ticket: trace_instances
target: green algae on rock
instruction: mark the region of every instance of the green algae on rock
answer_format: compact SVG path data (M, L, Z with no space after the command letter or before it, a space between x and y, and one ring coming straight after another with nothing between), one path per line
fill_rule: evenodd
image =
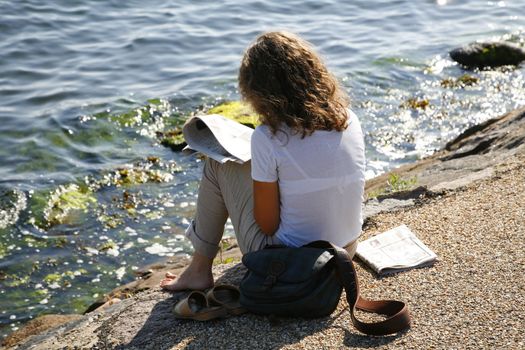
M60 282L62 280L62 276L60 274L54 273L53 273L46 275L43 279L43 281L49 284L56 283Z
M160 139L159 133L162 134L162 130L169 128L175 128L181 126L184 121L181 114L176 107L172 107L169 101L157 98L148 100L146 105L129 109L129 104L118 107L127 109L123 112L113 112L108 109L90 116L84 116L82 122L92 121L88 126L88 130L80 130L75 135L75 141L94 146L102 141L114 142L118 139L123 139L124 143L128 144L134 140L126 137L124 133L130 130L135 131L138 135L154 138L157 133L157 139Z
M15 287L25 286L29 284L30 280L30 276L26 275L25 276L21 276L11 275L9 279L7 278L6 277L7 281L3 283L6 287L17 288Z
M0 259L2 259L6 256L7 256L8 251L8 247L7 246L4 242L0 241ZM1 274L1 270L0 272ZM0 279L1 281L1 277Z
M403 108L418 109L422 109L424 110L431 105L428 99L409 98L409 99L402 103L399 107Z
M24 244L25 242L28 247L39 248L43 248L48 247L48 243L47 243L46 239L45 239L38 237L34 237L29 235L25 235L23 238Z
M113 144L117 138L117 129L111 124L104 121L95 120L83 129L76 131L73 138L75 143L80 144L91 147L95 147L104 143Z
M129 185L140 184L148 182L157 182L155 183L167 182L172 179L172 175L168 173L162 172L159 170L142 169L130 168L125 168L123 169L119 169L116 173L117 175L116 186L122 186Z
M170 103L168 101L161 99L149 99L147 105L119 114L110 114L107 112L103 112L95 115L95 117L105 117L118 124L123 127L129 127L136 126L149 121L154 118L159 117L165 118L170 117L172 112Z
M228 118L238 122L251 128L255 128L259 123L258 121L259 117L253 111L250 106L245 103L238 101L230 101L218 105L214 107L207 111L207 114L220 114Z
M168 182L173 179L173 173L181 170L174 162L161 162L159 158L155 157L149 157L146 161L137 162L132 165L115 169L116 170L109 171L99 179L92 178L87 180L89 188L93 191L98 191L101 187L108 186L116 186L116 187L137 185L147 183L159 183Z
M448 78L441 80L440 85L445 88L463 88L467 86L472 86L478 83L479 79L476 77L468 74L464 74L457 78Z
M112 170L107 172L99 179L94 178L87 180L89 188L94 191L98 191L102 187L106 186L125 187L134 185L138 185L146 183L164 183L173 180L173 174L182 170L174 161L163 162L157 157L149 156L147 160L135 162L134 164ZM126 202L132 201L133 199L130 193L124 193L123 195Z
M177 128L163 132L157 132L157 136L160 140L160 144L166 147L170 148L174 151L181 151L187 145L184 139L181 128L177 127Z
M97 217L97 220L101 223L107 228L115 228L123 224L124 224L124 220L116 215L117 214L110 215L102 214Z
M97 200L93 192L85 186L80 186L76 184L69 184L65 185L61 185L50 193L45 191L36 192L32 195L30 203L30 209L33 214L29 222L37 227L45 229L58 224L69 224L80 219L76 215L87 212L88 208L97 204Z
M98 250L101 251L105 251L111 249L115 249L113 248L117 247L116 243L110 240L104 243L97 247Z
M120 194L112 197L111 205L104 205L99 206L96 215L97 220L107 228L114 229L126 222L126 218L133 219L137 219L140 214L147 218L145 210L137 211L138 207L146 204L140 191L134 193L133 189L147 183L165 183L173 180L174 175L172 174L181 170L174 161L164 162L159 158L154 156L148 156L147 160L138 162L125 168L121 168L109 171L100 178L91 178L86 180L90 189L94 192L100 191L105 187L114 187L124 189Z
M89 207L96 204L97 200L93 193L89 189L81 187L75 184L71 184L64 186L59 186L51 195L48 201L47 206L44 210L44 217L48 225L64 224L72 221L72 214L79 211L86 212Z

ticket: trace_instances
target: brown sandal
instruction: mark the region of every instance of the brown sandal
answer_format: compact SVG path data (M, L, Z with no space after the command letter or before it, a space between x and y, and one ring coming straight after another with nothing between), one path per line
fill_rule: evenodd
M245 313L247 310L241 306L240 301L239 303L240 293L238 287L232 285L222 284L213 287L207 291L206 295L209 305L222 307L226 310L228 314L233 315L239 315Z
M177 319L189 319L199 321L207 321L218 318L225 317L228 315L226 308L219 306L210 306L205 294L200 291L192 291L187 297L179 301L173 308L173 313Z

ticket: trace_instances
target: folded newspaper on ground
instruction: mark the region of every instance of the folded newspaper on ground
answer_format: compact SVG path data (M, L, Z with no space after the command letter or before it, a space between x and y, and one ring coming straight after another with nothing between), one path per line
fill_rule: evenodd
M414 235L406 225L402 225L377 235L359 243L356 252L357 256L380 275L391 274L407 270L411 268L425 266L433 264L438 256L433 252Z
M251 137L253 129L218 114L212 114L210 115L201 115L190 118L185 124L183 128L183 133L185 140L188 145L184 148L184 152L195 151L202 153L219 162L224 163L228 161L232 161L243 164L251 159Z

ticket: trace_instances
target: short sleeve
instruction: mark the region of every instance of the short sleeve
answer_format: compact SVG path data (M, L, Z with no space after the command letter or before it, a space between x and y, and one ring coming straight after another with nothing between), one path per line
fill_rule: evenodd
M274 182L278 181L277 168L277 162L275 157L272 143L265 134L261 127L257 127L252 135L251 142L251 174L253 180L263 182Z

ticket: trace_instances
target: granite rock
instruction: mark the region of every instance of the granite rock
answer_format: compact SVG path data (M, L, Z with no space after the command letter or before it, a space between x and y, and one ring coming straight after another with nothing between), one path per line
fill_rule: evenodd
M506 42L488 42L486 43L473 43L453 50L449 53L452 59L468 69L478 68L492 68L509 65L516 66L525 60L525 51L521 46Z

